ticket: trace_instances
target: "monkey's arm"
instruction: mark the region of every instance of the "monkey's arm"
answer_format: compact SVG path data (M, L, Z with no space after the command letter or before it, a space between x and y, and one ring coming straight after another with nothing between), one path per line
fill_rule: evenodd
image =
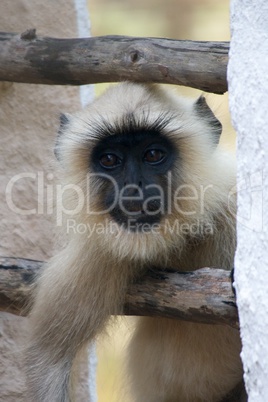
M72 400L69 388L69 375L73 360L75 356L85 343L93 339L98 332L102 329L111 312L117 311L122 297L125 293L125 289L128 278L124 276L119 278L116 271L117 267L106 261L95 253L88 255L89 251L75 248L70 244L68 248L52 259L45 269L39 281L32 311L30 317L30 338L26 361L29 393L28 400L35 402L67 402Z

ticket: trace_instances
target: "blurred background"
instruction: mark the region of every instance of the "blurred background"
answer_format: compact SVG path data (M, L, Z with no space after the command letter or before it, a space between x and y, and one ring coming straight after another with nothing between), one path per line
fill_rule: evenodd
M225 41L230 41L229 20L229 0L121 0L89 0L88 4L90 12L92 28L91 32L92 36L113 35L121 35L155 37L165 37L182 40ZM98 356L98 371L97 376L98 402L130 402L125 392L122 380L124 376L124 368L123 364L125 349L134 325L135 318L118 318L116 325L110 325L106 335L99 339L97 344ZM235 134L231 124L228 109L228 94L222 95L207 94L206 98L211 108L223 124L222 146L229 148L233 153L235 150ZM183 95L196 98L200 95L200 91L191 88L168 86ZM94 89L97 95L103 91L108 84L97 84Z

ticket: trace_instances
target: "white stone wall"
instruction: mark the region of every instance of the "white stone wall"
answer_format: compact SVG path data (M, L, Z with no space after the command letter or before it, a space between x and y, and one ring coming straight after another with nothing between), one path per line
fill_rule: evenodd
M268 57L268 0L231 0L231 46L228 73L230 109L234 126L237 132L238 140L237 148L238 176L238 244L235 263L235 279L243 345L242 356L244 366L246 387L249 395L249 402L268 402L268 207Z

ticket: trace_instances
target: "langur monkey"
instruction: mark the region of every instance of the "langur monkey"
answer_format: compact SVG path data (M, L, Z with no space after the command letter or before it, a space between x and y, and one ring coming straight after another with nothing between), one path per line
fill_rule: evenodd
M90 237L87 231L70 231L67 246L47 264L39 279L30 318L30 338L26 356L26 367L29 393L28 402L73 402L70 374L76 354L103 330L110 316L121 313L127 289L132 282L141 278L148 269L154 267L187 271L205 267L232 268L236 243L234 210L236 202L228 197L235 184L235 166L233 158L218 146L222 126L209 108L203 96L194 101L178 97L159 86L126 82L111 87L88 107L74 115L62 115L55 149L63 184L68 186L69 191L63 191L65 209L73 212L72 223L91 228ZM135 402L242 402L243 386L243 375L240 357L240 336L237 330L227 326L200 324L161 318L143 317L138 320L129 348L128 359L128 374L131 398Z

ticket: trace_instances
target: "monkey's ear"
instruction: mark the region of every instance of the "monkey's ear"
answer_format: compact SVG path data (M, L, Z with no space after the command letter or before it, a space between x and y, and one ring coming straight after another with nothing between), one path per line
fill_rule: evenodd
M202 94L197 100L194 105L195 110L200 118L204 119L208 123L212 130L213 136L213 141L216 147L217 144L218 145L222 131L222 126L221 122L217 119L212 111L209 107L204 96Z
M55 155L58 161L60 161L61 160L60 155L60 141L61 137L64 133L70 122L70 116L67 114L60 113L60 124L56 139L55 143L54 152Z

